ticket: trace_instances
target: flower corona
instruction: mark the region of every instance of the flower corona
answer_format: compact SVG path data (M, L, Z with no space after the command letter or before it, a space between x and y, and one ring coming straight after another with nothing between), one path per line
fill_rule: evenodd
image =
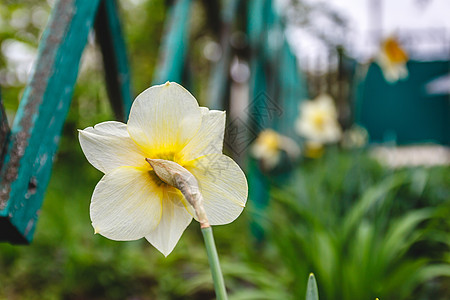
M377 62L380 67L387 82L394 83L400 80L408 78L408 70L406 64L408 60L408 56L405 50L401 46L397 40L393 37L388 37L382 42L380 51L377 57Z
M296 122L296 129L298 134L303 137L309 142L312 142L318 145L338 142L341 137L342 131L338 121L338 114L332 98L326 94L322 94L313 100L309 101L304 101L299 105L300 115Z

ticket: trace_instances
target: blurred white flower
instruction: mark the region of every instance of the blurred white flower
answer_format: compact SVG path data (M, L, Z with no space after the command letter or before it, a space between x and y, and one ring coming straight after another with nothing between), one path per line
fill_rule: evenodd
M1 53L5 56L6 60L7 68L3 70L0 74L0 84L8 86L17 86L26 83L31 72L34 61L36 57L36 49L26 43L13 39L6 39L1 45Z
M360 148L366 145L368 141L369 136L367 130L364 128L355 124L350 128L344 132L341 143L343 147L348 149L353 148Z
M423 144L421 145L412 145L395 147L389 146L377 146L371 149L370 154L383 164L393 168L399 168L423 166L429 167L436 166L441 166L450 167L450 151L449 147L440 145L430 144Z
M172 251L185 229L190 223L193 217L198 220L192 208L179 190L160 179L146 159L163 162L183 168L193 175L197 181L204 201L203 205L210 224L215 225L230 223L238 217L245 206L248 190L246 178L239 166L230 158L222 154L225 120L225 112L199 107L195 98L179 84L169 82L163 85L154 86L141 93L134 101L127 124L111 121L98 124L79 131L79 137L82 150L90 163L105 174L95 188L91 199L90 214L95 232L114 240L136 240L144 237L166 256Z
M296 127L297 133L308 141L318 144L324 144L337 142L341 137L342 133L341 128L337 120L338 116L337 111L332 98L329 95L323 94L311 101L305 101L299 104L300 114L296 122Z
M285 152L291 160L295 160L300 154L300 149L296 142L290 138L279 134L273 130L269 129L264 129L266 130L261 131L257 138L251 147L251 154L256 158L260 160L262 164L264 169L270 170L276 167L279 163L282 155L281 151Z
M406 64L408 60L408 56L404 49L400 45L398 41L393 37L389 37L382 42L380 51L377 56L377 62L379 65L387 82L394 83L402 79L406 79L408 76L408 72Z

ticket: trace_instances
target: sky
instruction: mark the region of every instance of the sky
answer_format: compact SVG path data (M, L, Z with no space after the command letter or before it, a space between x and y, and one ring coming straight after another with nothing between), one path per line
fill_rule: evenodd
M381 33L381 38L394 34L398 35L409 52L411 58L415 59L424 60L448 58L450 53L450 0L305 0L310 3L324 3L328 6L333 8L348 20L349 30L343 36L326 22L317 18L317 25L330 35L343 42L350 53L361 61L367 60L375 54L378 48L377 36L373 31L375 23ZM321 42L304 30L299 28L290 28L288 32L289 39L299 56L316 57L326 53ZM369 3L380 2L381 22L374 22L375 11Z
M450 0L302 0L314 4L323 3L340 13L348 22L348 30L344 32L336 31L335 26L320 15L312 17L313 25L338 43L342 43L346 48L349 54L363 63L376 55L379 43L373 32L374 9L369 9L371 3L376 2L380 3L381 10L381 23L376 27L381 28L381 36L386 37L392 34L398 34L410 57L417 60L450 59ZM2 43L1 52L9 61L9 68L17 74L13 76L9 74L0 74L3 84L12 85L25 82L36 54L35 50L20 42ZM324 44L308 31L303 28L291 26L287 31L289 40L303 67L311 61L316 61L322 59L325 66L327 54ZM45 24L47 15L42 12L34 12L31 19L19 15L13 20L19 29L25 22L37 22ZM124 4L129 3L136 5L144 0L130 0L121 2ZM278 0L287 4L291 0Z

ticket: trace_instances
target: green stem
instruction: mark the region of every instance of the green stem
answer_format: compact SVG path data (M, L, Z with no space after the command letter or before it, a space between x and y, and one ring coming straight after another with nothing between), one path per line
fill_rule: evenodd
M209 262L212 274L216 296L218 300L227 300L227 295L224 281L215 244L212 229L211 227L201 228L201 229L205 243L206 248Z

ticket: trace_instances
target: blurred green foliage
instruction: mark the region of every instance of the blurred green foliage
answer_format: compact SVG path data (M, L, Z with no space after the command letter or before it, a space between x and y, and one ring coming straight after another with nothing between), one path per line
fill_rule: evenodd
M308 273L315 272L321 299L414 299L446 299L450 294L448 289L449 277L436 277L443 273L450 277L449 224L448 220L450 187L444 183L450 176L448 168L418 168L395 171L385 169L362 153L343 152L335 150L318 160L306 161L299 165L296 174L286 186L273 192L271 203L264 220L267 238L262 244L254 242L250 233L248 221L252 208L251 201L241 217L233 224L214 227L216 240L230 299L303 299L306 292ZM41 214L33 243L28 246L0 245L0 298L13 299L214 299L214 292L202 239L197 222L190 225L172 254L165 258L146 241L115 242L94 234L89 219L89 198L101 174L87 163L75 141L71 139L63 141ZM425 178L419 189L416 180L418 171ZM399 201L408 203L399 206Z
M280 255L279 260L288 274L286 285L293 287L292 293L298 295L304 294L304 287L293 283L304 280L306 273L313 271L316 275L322 299L403 299L430 299L428 294L421 298L418 289L423 283L436 276L450 276L449 254L450 224L447 217L450 209L448 184L440 181L449 177L448 168L423 169L419 168L394 171L384 170L360 154L345 154L329 153L322 161L314 164L310 170L306 165L300 169L289 186L274 192L272 206L267 215L267 227L272 245ZM418 173L423 177L418 184ZM445 299L448 295L432 298Z
M372 159L362 150L343 152L337 149L329 149L328 153L319 160L304 161L288 183L273 189L270 206L262 217L262 225L266 231L267 241L261 245L259 254L265 266L258 276L270 278L272 285L260 285L253 289L254 294L249 290L237 291L235 295L245 294L237 299L301 299L305 295L307 274L313 271L316 276L321 299L432 299L447 299L450 295L448 288L450 281L450 224L448 217L450 210L450 187L448 183L450 172L447 167L424 168L411 168L395 170L385 168ZM282 293L277 295L275 289Z

